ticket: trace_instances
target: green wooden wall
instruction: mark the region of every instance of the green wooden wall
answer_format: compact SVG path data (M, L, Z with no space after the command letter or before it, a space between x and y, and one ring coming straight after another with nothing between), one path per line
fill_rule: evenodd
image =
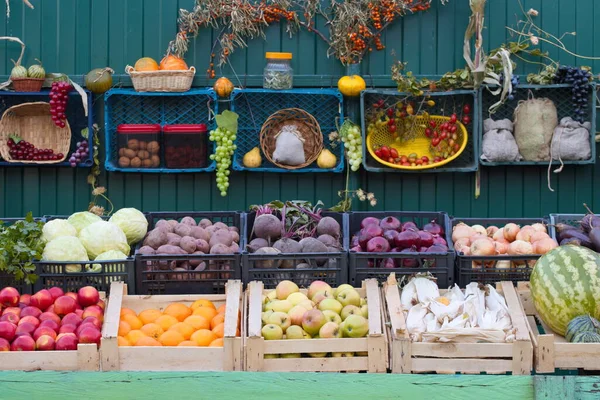
M80 77L92 68L110 66L117 72L116 84L129 85L123 74L125 66L143 56L160 58L176 31L178 8L191 8L194 0L77 0L33 1L36 10L26 9L20 0L12 0L11 19L0 19L0 34L21 37L27 45L25 63L40 57L48 71L65 73ZM557 212L583 212L582 203L587 202L594 210L600 210L600 194L593 189L600 179L600 165L584 167L568 167L557 177L553 177L554 194L547 189L546 167L481 168L481 196L475 200L475 174L368 174L362 171L357 179L359 186L374 192L379 200L376 210L443 210L457 216L537 216ZM284 174L232 173L229 196L223 200L217 192L213 173L172 175L112 173L101 177L116 207L131 206L145 210L244 210L248 205L278 199L322 199L328 206L338 202L337 191L343 188L345 174ZM421 74L441 74L464 65L462 57L462 41L469 14L468 0L450 0L446 6L435 4L429 12L409 17L396 23L385 35L386 50L371 55L361 67L369 86L390 86L389 69L395 59L407 61L411 70ZM0 216L20 216L31 210L35 215L68 213L87 208L90 196L85 169L31 168L0 168ZM264 51L291 51L298 86L333 87L344 70L337 61L326 57L326 46L310 33L304 32L289 40L282 27L274 26L268 30L267 41L253 40L247 50L234 53L230 65L217 72L231 77L237 85L260 86ZM533 7L541 12L538 21L545 30L555 34L577 31L577 36L565 38L565 44L572 50L585 55L600 55L600 28L595 31L595 20L600 20L600 4L592 0L523 0L525 10ZM498 46L509 38L505 26L515 24L521 14L518 0L488 0L485 36L486 48ZM206 29L194 42L186 59L201 72L207 67L214 34ZM19 52L19 46L0 41L0 77L8 73ZM547 45L551 57L567 64L593 65L595 71L600 72L600 62L580 61ZM96 99L97 123L102 124L102 99ZM194 85L203 86L213 84L199 73ZM517 73L526 73L532 70L521 65ZM4 2L0 2L0 15L4 15Z

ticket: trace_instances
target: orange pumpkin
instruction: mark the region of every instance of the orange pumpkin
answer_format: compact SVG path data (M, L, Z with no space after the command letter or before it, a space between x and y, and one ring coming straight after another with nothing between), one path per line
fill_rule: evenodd
M217 94L220 98L228 98L233 90L234 86L232 82L228 79L224 77L220 77L215 83L213 87L213 88Z
M185 61L181 58L177 57L173 55L167 55L161 60L160 65L160 70L188 70L188 67Z
M157 62L153 59L149 57L145 57L140 59L136 62L134 67L135 71L157 71L159 70L159 66Z

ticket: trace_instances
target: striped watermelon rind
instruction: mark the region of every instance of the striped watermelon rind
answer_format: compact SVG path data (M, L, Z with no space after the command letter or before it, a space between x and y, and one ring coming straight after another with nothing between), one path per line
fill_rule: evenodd
M597 319L600 319L600 256L595 252L583 247L571 245L566 245L555 248L541 257L535 265L530 278L531 293L534 304L540 318L556 333L564 336L569 322L578 316L589 315Z
M588 315L582 315L575 318L568 323L566 331L565 338L567 341L571 342L574 336L579 333L584 332L591 332L600 333L600 322L594 318Z
M583 332L578 333L572 338L571 342L574 343L600 343L600 334L596 332L585 331Z

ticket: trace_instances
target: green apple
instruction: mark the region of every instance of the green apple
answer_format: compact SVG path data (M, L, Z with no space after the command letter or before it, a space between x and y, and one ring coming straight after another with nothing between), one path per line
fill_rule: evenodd
M340 314L343 308L342 304L338 301L334 299L330 299L329 298L322 300L318 305L318 309L322 311L329 310L330 310L338 314Z
M334 297L331 291L324 290L319 292L318 292L313 296L312 301L317 305L323 300L327 298L334 299Z
M347 289L354 289L354 287L352 285L348 284L343 284L338 287L333 289L334 290L332 292L335 297L336 295Z
M274 300L267 304L265 312L270 310L276 312L278 312L277 311L286 313L293 308L293 306L289 301L285 300Z
M361 307L365 305L367 305L367 301L366 298L361 298L360 301L360 305Z
M362 305L360 309L363 317L368 318L368 305L364 304L366 305Z
M308 310L309 310L315 307L315 303L312 301L308 299L307 299L295 304L301 306Z
M342 336L342 332L339 327L339 325L334 322L327 322L327 323L323 325L319 331L319 337L322 338L341 338Z
M339 293L338 294L336 298L342 305L342 306L353 305L358 307L360 304L360 296L356 290L352 288L353 289L347 289Z
M315 358L322 358L326 357L328 353L309 353L309 356Z
M291 324L301 326L302 324L302 320L304 315L308 310L302 306L296 305L287 313L291 320Z
M332 357L354 357L354 353L352 352L334 352L336 353L332 353Z
M277 354L264 354L264 359L274 359L279 358L279 355Z
M307 332L303 330L303 333L304 339L312 339L311 335L307 333Z
M368 320L361 315L350 315L343 323L343 336L350 338L358 338L363 337L367 335L369 330Z
M318 333L320 329L327 321L325 316L321 310L313 309L306 312L303 317L302 324L303 329L310 335L314 337Z
M285 333L287 329L291 326L291 319L287 313L279 312L273 312L269 317L267 321L267 324L274 324L280 326L284 333Z
M261 317L261 318L263 325L269 324L267 323L268 319L272 313L274 312L270 310L268 311L262 312Z
M298 292L294 292L287 297L287 300L294 305L298 305L301 301L302 302L309 299L307 297L304 293Z
M276 292L276 298L279 300L285 300L293 293L299 292L299 287L295 283L288 280L280 281L275 290Z
M277 325L273 324L268 324L263 327L261 331L262 335L265 340L279 340L283 338L283 331L281 327Z
M338 324L338 325L342 323L342 319L339 314L334 312L335 311L328 310L323 311L324 316L325 315L328 322L334 322Z
M288 353L286 354L281 354L280 358L301 358L301 353Z
M331 290L332 290L330 285L323 281L315 281L310 284L310 285L307 292L307 297L312 300L313 300L314 295L320 291L327 291L331 292Z
M295 340L303 339L307 339L306 333L301 327L296 325L291 325L286 331L286 339L297 339ZM310 336L307 337L310 338Z
M269 300L267 296L263 294L262 296L262 300L263 308L269 301Z
M267 295L268 302L272 301L277 299L276 292L276 290L271 290Z
M358 315L362 315L361 310L359 307L352 305L346 305L342 310L340 314L340 315L343 321L344 320L350 315L356 314Z

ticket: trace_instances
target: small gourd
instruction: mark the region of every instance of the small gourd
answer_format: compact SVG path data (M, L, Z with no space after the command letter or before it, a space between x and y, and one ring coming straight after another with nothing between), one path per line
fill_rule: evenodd
M188 66L185 61L181 58L174 55L169 54L162 59L159 66L160 70L178 70L176 71L188 70Z
M44 79L46 75L46 72L42 66L40 61L36 59L40 64L39 65L35 64L32 65L28 68L27 73L28 77L31 78L40 79Z
M360 95L361 91L366 89L366 84L363 78L357 75L351 76L343 76L338 82L338 88L341 93L345 96L350 97L356 97Z
M14 67L12 68L10 78L26 78L28 77L27 73L27 69L21 65L13 61L15 60L10 60L14 62Z
M113 70L109 68L98 68L94 69L87 74L85 78L85 85L92 93L97 94L102 94L109 90L112 86L113 81L112 76Z
M220 98L229 98L234 88L234 85L228 78L222 77L215 82L213 88L217 94Z

